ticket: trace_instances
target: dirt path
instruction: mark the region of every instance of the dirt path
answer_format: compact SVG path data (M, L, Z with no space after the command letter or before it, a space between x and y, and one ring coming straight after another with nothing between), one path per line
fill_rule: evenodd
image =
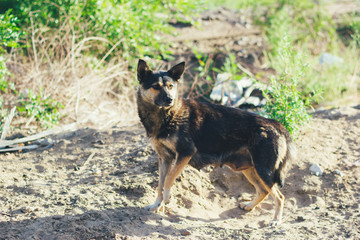
M124 128L115 128L101 132L91 129L81 129L52 137L55 142L53 147L47 150L18 153L9 153L0 155L0 239L197 239L295 239L353 239L360 239L360 187L359 183L360 167L350 165L360 161L360 109L348 107L315 113L314 122L302 134L297 141L299 152L298 160L291 165L286 184L282 191L286 197L284 216L284 223L276 228L267 226L272 218L274 209L270 197L258 208L250 212L245 212L238 207L239 200L252 198L254 190L246 181L241 173L235 174L225 167L221 169L208 168L199 172L188 166L174 185L170 213L147 213L142 207L154 201L157 182L157 159L140 125ZM310 174L309 168L312 163L318 163L324 170L322 177Z

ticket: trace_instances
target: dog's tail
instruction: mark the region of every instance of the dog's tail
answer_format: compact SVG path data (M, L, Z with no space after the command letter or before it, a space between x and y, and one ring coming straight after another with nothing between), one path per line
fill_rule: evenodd
M285 176L286 170L285 168L287 164L291 161L297 158L297 149L295 144L291 138L290 136L286 136L286 141L282 142L285 143L282 147L280 142L278 149L281 148L285 148L284 150L286 151L285 155L278 155L278 159L276 161L274 176L274 183L278 183L279 187L283 187L285 182Z

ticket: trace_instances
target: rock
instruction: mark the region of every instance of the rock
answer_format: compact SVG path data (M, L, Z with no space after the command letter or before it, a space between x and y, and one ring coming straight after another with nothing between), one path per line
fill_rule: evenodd
M181 233L182 236L188 236L192 234L187 230L183 230Z
M47 149L53 146L55 142L54 141L54 140L50 138L45 138L47 139L40 139L34 142L35 144L40 145L43 149Z
M325 209L326 207L326 202L323 200L324 199L318 196L312 196L311 198L312 202L315 206L315 209Z
M250 104L255 106L259 106L261 102L260 98L259 97L255 97L251 96L245 100L245 103Z
M24 207L20 209L20 212L23 213L28 213L32 212L30 208Z
M344 60L341 58L337 56L335 56L329 53L325 52L324 53L323 52L319 58L319 61L320 65L338 65L344 63Z
M262 90L265 86L259 83L248 77L244 77L240 80L232 80L232 75L229 73L221 73L217 75L217 79L215 85L211 92L210 97L213 100L219 102L223 105L229 105L233 107L238 107L243 104L249 104L257 107L264 103L264 99L262 94ZM265 101L266 104L266 98Z
M305 218L301 216L297 216L296 220L294 221L299 222L304 222L305 220Z
M221 73L219 74L218 74L216 83L210 95L210 98L215 101L220 101L224 106L228 102L232 103L231 102L235 101L243 95L243 89L239 81L236 81L231 79L232 75L229 73Z
M318 164L314 163L309 169L311 172L313 174L317 176L322 176L323 172L323 170L321 168Z
M340 170L336 169L335 172L335 173L341 177L345 176L344 175Z

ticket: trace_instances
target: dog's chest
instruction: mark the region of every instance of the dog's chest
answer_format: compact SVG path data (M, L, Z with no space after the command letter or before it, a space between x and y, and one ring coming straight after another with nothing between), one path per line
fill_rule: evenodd
M156 152L160 158L166 159L171 158L169 159L174 159L176 155L176 147L177 137L175 136L170 136L172 137L163 138L159 138L151 137L150 140L151 143Z
M168 138L175 133L177 129L178 123L173 117L171 114L167 114L163 112L159 111L160 112L151 112L147 110L148 111L139 111L139 115L142 123L146 130L147 134L150 138L159 139L161 140L159 141L167 141Z

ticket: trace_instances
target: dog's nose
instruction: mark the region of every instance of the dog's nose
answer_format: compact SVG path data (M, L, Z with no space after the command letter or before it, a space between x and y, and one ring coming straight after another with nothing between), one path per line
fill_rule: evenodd
M170 104L173 100L174 99L170 97L166 97L165 102L166 100L166 103Z

